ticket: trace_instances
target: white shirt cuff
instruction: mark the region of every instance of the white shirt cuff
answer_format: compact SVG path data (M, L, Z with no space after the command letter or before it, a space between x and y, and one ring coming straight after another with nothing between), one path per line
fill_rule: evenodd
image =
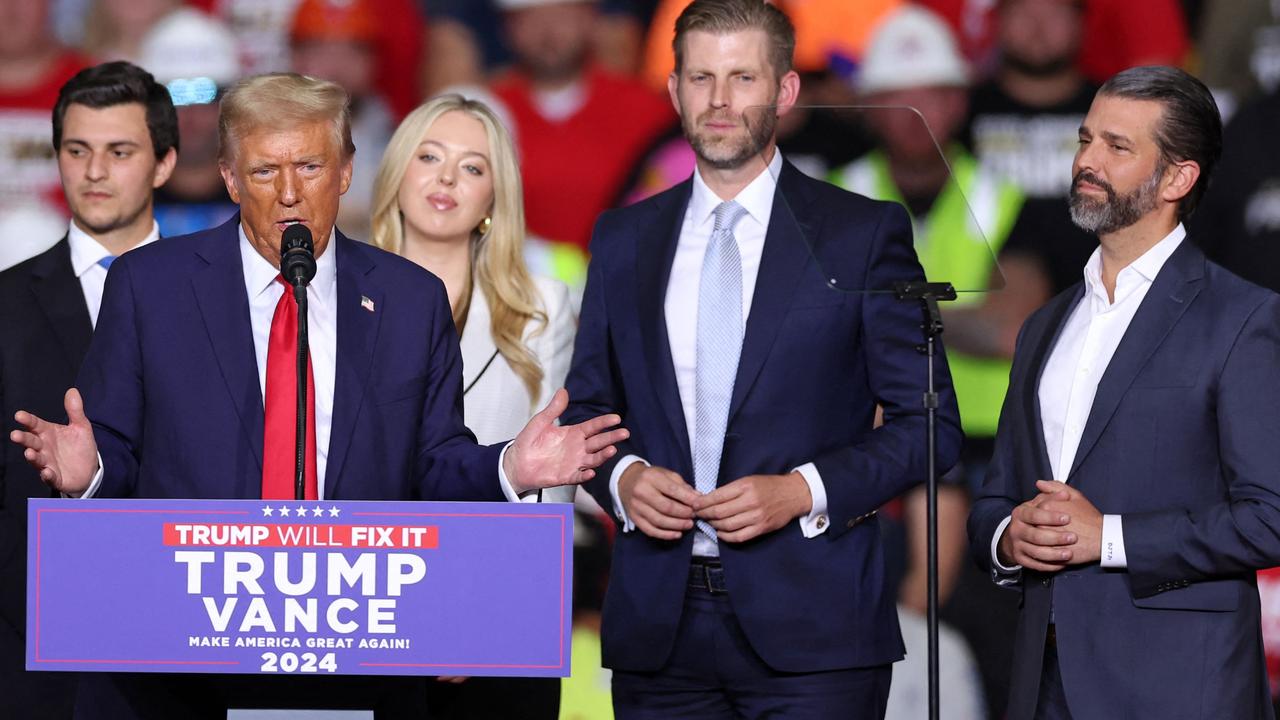
M1127 568L1127 559L1124 546L1121 515L1108 514L1103 516L1100 565L1104 568L1116 568L1123 569Z
M625 511L618 490L618 484L623 473L634 463L642 463L646 466L651 465L646 460L635 455L627 455L616 463L610 477L609 488L614 510L614 514L622 531L631 533L635 528L634 523L630 520Z
M824 484L815 463L810 462L793 469L793 472L799 472L808 486L812 500L812 506L810 512L804 517L798 519L804 538L813 538L824 533L830 525L827 513L827 497Z
M536 490L529 491L522 496L516 494L504 470L504 460L506 454L515 441L511 441L502 450L498 459L498 473L499 485L506 499L510 502L536 503L540 502L540 493Z
M998 526L994 534L990 549L992 564L992 577L997 585L1009 585L1016 584L1020 579L1022 569L1021 565L1007 566L1000 562L998 551L999 542L1012 519L1009 515Z
M104 474L104 470L101 456L99 452L97 455L98 468L85 491L78 496L65 494L62 495L66 498L90 498L94 497L100 488Z

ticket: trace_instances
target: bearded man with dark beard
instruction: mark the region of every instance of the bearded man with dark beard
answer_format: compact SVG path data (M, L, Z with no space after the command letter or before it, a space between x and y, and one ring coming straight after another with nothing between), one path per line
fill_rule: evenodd
M1280 295L1245 281L1212 262L1188 238L1183 224L1196 208L1221 153L1221 120L1212 96L1202 82L1173 67L1138 67L1121 72L1101 87L1078 131L1069 202L1072 220L1100 241L1077 284L1031 316L1021 329L991 466L969 517L971 551L997 584L1021 590L1008 712L1009 720L1088 718L1273 718L1262 644L1256 571L1280 563Z

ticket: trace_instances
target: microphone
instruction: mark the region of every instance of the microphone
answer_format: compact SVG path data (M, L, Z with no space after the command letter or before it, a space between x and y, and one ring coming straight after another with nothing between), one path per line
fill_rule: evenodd
M282 236L281 247L281 272L284 279L292 286L296 288L307 286L316 273L316 263L314 255L314 248L311 231L303 224L296 224L286 227Z

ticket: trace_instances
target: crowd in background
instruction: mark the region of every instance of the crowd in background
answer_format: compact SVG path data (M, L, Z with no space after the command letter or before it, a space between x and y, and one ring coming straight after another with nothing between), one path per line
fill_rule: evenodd
M999 591L964 558L967 501L989 459L1018 327L1031 311L1076 281L1097 240L1071 226L1065 204L1078 127L1099 83L1126 67L1160 63L1188 68L1213 88L1227 125L1222 163L1189 229L1214 228L1208 254L1246 278L1280 291L1280 143L1271 130L1280 125L1280 0L779 0L797 27L796 65L802 76L800 107L780 121L779 148L803 171L861 193L902 203L913 217L918 254L930 278L955 282L963 299L946 310L948 352L967 439L963 460L940 489L945 718L1001 717L1006 696L1017 595ZM218 170L218 99L239 77L286 69L338 82L352 97L355 170L337 224L349 237L372 238L376 179L383 152L401 120L426 99L448 91L483 100L511 132L519 156L527 231L523 251L532 272L562 280L576 299L585 277L592 226L600 211L649 196L688 178L695 163L667 94L673 20L687 1L681 0L0 0L0 270L49 248L67 232L67 213L50 136L50 115L59 87L86 65L120 58L141 65L168 87L177 108L182 147L171 176L154 198L161 236L171 237L215 226L236 212ZM609 717L608 676L599 666L598 613L607 577L612 520L579 492L574 676L563 685L562 718ZM900 612L910 657L895 670L890 717L921 717L924 705L924 497L913 491L881 513L900 580ZM1267 644L1276 651L1272 685L1280 671L1280 578L1260 577ZM855 110L858 105L916 108L920 113Z

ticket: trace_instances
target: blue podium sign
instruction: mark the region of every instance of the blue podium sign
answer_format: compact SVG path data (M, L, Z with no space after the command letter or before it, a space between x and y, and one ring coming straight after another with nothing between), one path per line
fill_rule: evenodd
M214 500L38 500L29 501L27 668L33 670L289 674L568 676L572 566L572 506L564 504Z

